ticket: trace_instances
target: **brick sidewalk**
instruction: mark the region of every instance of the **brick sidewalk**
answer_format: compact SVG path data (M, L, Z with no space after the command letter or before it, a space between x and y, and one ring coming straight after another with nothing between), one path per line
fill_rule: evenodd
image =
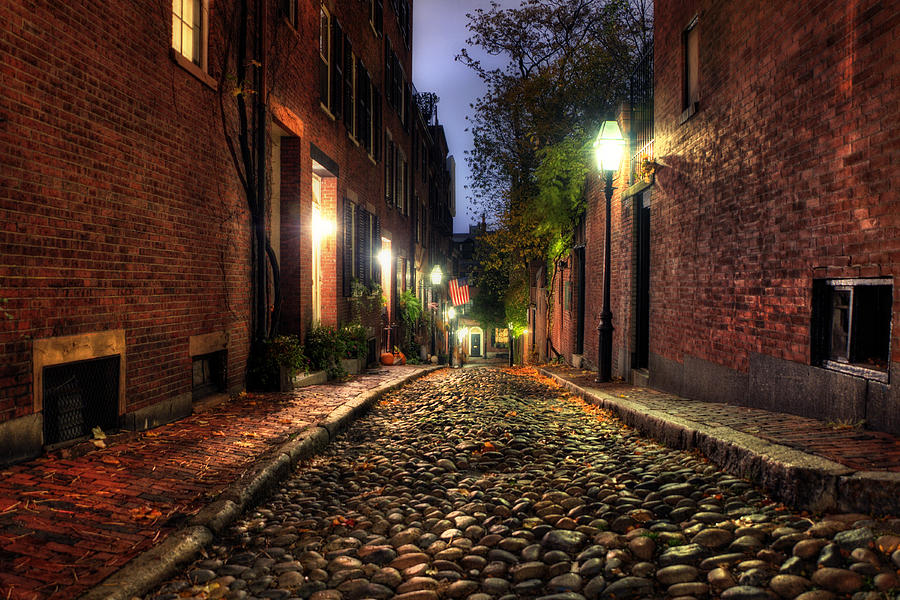
M597 390L610 395L638 402L651 409L661 411L677 417L712 426L723 426L810 454L819 456L859 471L900 472L900 437L888 434L782 413L725 404L690 400L648 388L641 388L621 383L595 384L596 373L563 366L544 366L545 369L583 388Z
M289 393L245 395L211 407L202 408L186 419L145 432L117 434L106 440L107 449L91 449L82 454L77 447L58 451L0 471L0 598L5 600L72 599L98 583L140 553L155 545L193 516L263 456L291 434L319 422L333 410L377 386L418 373L421 367L397 366L355 377L346 383L310 386Z

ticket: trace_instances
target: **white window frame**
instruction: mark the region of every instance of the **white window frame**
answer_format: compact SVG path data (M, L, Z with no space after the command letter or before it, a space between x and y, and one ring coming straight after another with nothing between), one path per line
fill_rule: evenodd
M208 0L173 0L172 11L172 33L171 46L174 52L206 73L208 65L208 52L209 16ZM196 56L184 54L184 27L189 27L198 39L192 38L192 49L195 44L199 46ZM193 15L191 24L184 20L184 11L185 5L189 5L195 14L199 9L199 15ZM176 5L180 5L181 13L176 13L175 9ZM201 21L198 25L192 21L197 18Z

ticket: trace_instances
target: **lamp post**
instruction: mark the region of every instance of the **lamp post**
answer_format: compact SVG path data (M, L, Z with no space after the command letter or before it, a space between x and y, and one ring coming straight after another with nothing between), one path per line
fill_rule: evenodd
M440 285L442 280L442 270L439 264L435 264L430 274L430 279L432 286L432 295L431 302L435 303L432 309L433 316L431 326L431 356L436 356L436 329L435 324L437 312L436 304L434 296L434 289Z
M596 381L600 383L609 382L611 378L612 338L613 334L612 315L610 304L611 234L611 203L613 192L613 178L615 171L619 168L624 150L625 141L615 120L607 120L603 124L593 146L598 167L605 177L605 234L603 264L603 300L598 329L598 375Z

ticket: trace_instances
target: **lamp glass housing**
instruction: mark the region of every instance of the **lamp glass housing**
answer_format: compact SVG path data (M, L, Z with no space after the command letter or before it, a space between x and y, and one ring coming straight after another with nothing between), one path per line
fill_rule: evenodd
M451 319L455 318L456 314L456 312L455 308L451 306L447 310L447 314L449 319Z
M593 145L598 168L602 171L617 171L621 163L625 148L625 141L616 121L612 120L607 120L603 124Z
M436 286L441 284L443 274L440 265L435 264L430 274L431 283Z

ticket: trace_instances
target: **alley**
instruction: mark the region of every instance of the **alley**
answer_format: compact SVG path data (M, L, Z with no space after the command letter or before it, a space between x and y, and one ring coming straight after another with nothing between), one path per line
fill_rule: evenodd
M782 598L893 598L900 584L895 573L900 566L896 521L873 521L862 515L809 516L775 503L745 481L723 473L697 455L667 449L624 427L611 415L567 395L530 372L481 368L436 372L390 394L310 463L302 465L264 504L240 518L208 550L208 555L144 599L205 598L244 598L332 600L366 598L409 600L543 597L549 599L717 597L728 599Z

